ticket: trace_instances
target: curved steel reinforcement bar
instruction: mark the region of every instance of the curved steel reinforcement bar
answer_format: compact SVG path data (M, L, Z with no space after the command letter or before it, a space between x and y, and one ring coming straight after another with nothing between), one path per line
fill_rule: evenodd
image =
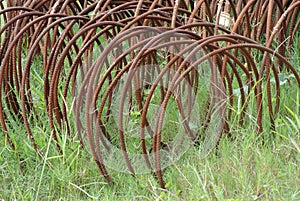
M273 0L269 1L198 0L169 0L97 1L91 0L69 1L46 1L40 0L6 1L0 0L0 123L7 143L15 150L17 146L10 133L12 129L9 118L22 123L35 151L43 157L41 146L37 142L37 136L32 129L33 124L46 124L50 129L58 152L61 152L60 135L65 128L70 138L77 134L82 147L88 147L102 174L109 183L114 183L108 171L109 154L114 154L114 148L120 149L123 169L134 176L142 169L146 169L155 174L161 187L164 187L163 169L166 162L163 153L171 153L172 147L168 144L177 137L166 131L170 109L178 115L176 121L192 144L201 147L206 141L216 114L220 116L219 129L211 143L206 149L209 153L218 143L222 133L229 133L233 119L234 108L241 104L237 122L242 126L246 122L250 95L255 101L255 115L258 134L267 127L262 123L266 113L272 129L276 129L274 120L279 111L281 90L279 75L286 72L292 74L300 89L299 71L289 63L288 58L293 46L293 41L299 33L300 20L299 9L300 1ZM142 159L138 166L132 155L132 150L141 155ZM199 120L196 132L193 117L198 107ZM130 125L138 136L136 141L131 139ZM34 90L37 85L42 85L42 95ZM262 63L257 63L257 56L262 56ZM184 146L181 140L177 147ZM267 93L262 93L265 87ZM41 122L47 118L47 123Z

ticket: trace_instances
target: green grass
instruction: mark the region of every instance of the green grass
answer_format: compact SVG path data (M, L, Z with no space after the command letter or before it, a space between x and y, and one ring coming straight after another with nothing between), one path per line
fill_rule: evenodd
M78 142L65 139L63 143L65 143L63 155L48 152L52 140L49 136L44 159L38 158L24 137L24 148L27 152L22 155L24 161L20 162L18 157L7 145L3 144L4 139L1 140L0 177L1 188L0 193L0 198L6 200L98 200L178 200L182 199L189 200L300 200L300 152L299 147L300 143L299 134L289 133L291 129L285 129L286 133L278 133L273 141L262 145L262 138L253 133L251 127L247 129L239 129L232 133L238 137L234 140L223 137L217 150L204 159L200 157L199 149L191 147L178 162L164 171L168 190L159 189L155 179L150 174L138 175L134 179L128 174L110 171L115 182L114 186L109 186L99 173L97 168L87 151L82 150ZM287 127L282 123L282 127Z
M5 141L4 135L0 134L0 199L7 200L198 200L289 200L300 200L300 119L299 102L300 96L299 89L292 78L290 83L286 82L282 87L284 97L281 104L280 113L275 120L277 128L276 132L272 132L268 129L258 135L256 132L255 117L250 110L255 106L253 97L249 97L249 107L245 124L241 127L237 125L240 107L234 108L236 117L232 121L232 139L225 137L221 138L219 146L207 157L203 159L197 147L190 147L186 153L173 165L164 170L164 176L168 190L160 189L156 179L150 174L137 175L135 179L129 174L108 170L115 182L114 186L108 185L100 173L88 150L82 148L76 136L69 140L66 132L61 132L60 144L62 148L62 155L55 150L54 142L51 137L46 114L41 114L41 118L45 122L41 125L36 119L32 119L32 132L37 138L37 142L45 155L43 159L35 153L24 129L23 125L9 117L8 121L11 121L14 126L9 129L10 134L17 146L17 150L13 151ZM268 125L268 116L264 115L264 124ZM39 109L43 109L43 103ZM40 92L40 88L35 91Z
M202 158L199 150L195 147L190 147L178 162L164 170L165 179L168 190L160 189L156 179L150 174L142 174L134 178L128 174L110 170L111 175L115 182L115 186L110 186L103 178L87 150L82 149L76 137L69 139L66 133L62 133L60 143L63 150L61 155L55 150L54 143L50 136L49 128L33 127L34 134L40 136L44 158L42 159L35 153L27 137L22 125L15 124L14 128L10 128L10 133L17 142L17 150L20 155L10 149L2 134L0 142L0 199L7 200L183 200L292 200L300 200L300 138L299 134L300 124L299 120L300 112L292 108L299 108L299 102L300 94L298 93L294 99L285 99L282 103L281 113L276 120L278 130L273 134L267 129L260 135L255 134L255 125L249 121L242 127L235 125L232 129L233 140L223 136L217 149L206 158ZM263 138L272 134L273 138ZM269 139L263 144L263 139ZM291 93L295 94L292 89Z
M8 121L12 122L13 127L8 130L17 146L14 152L5 141L4 135L0 134L0 199L7 200L198 200L289 200L300 200L300 119L299 102L300 96L299 89L294 82L287 83L282 86L284 97L290 97L283 99L279 114L276 119L277 131L272 133L268 128L259 135L255 132L256 128L251 111L254 101L253 96L249 98L250 104L245 123L243 127L238 126L239 107L234 109L237 117L232 119L232 139L225 137L221 138L219 146L207 157L203 159L197 147L190 147L186 153L173 165L164 170L164 176L168 190L160 189L156 179L150 174L137 175L135 179L129 174L108 170L115 182L114 186L108 185L100 173L88 150L82 148L76 136L69 140L66 132L61 132L60 144L62 148L62 154L58 153L55 148L48 125L47 116L41 113L41 117L44 122L43 126L35 119L31 119L33 135L37 137L37 142L45 155L43 159L35 153L22 124L9 117ZM264 115L264 124L268 123L268 116Z

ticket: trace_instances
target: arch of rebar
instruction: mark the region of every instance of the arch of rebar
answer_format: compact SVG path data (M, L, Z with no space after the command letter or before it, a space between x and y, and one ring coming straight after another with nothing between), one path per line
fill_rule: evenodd
M225 53L235 60L247 75L250 75L245 68L242 63L238 62L237 58L232 55L230 55L227 51L231 49L241 49L244 53L248 55L248 58L251 58L250 53L245 52L245 48L253 48L258 49L264 52L267 52L274 55L284 62L291 70L296 76L299 84L299 76L297 76L297 72L293 68L280 54L274 52L274 51L256 43L252 40L250 40L244 37L231 35L219 35L221 36L209 37L205 38L203 41L199 40L195 43L203 44L207 45L216 41L228 41L233 44L229 46L221 48L217 48L205 57L211 57L218 54ZM109 95L112 91L112 88L121 77L122 74L126 73L130 73L134 63L128 63L119 73L114 79L111 83L107 89L105 89L106 95L102 99L102 103L100 107L98 115L101 116L104 104ZM124 32L123 34L119 34L109 45L106 51L110 51L113 45L120 43L120 38L125 37L130 37L129 33L133 35L136 35L134 28ZM118 65L116 61L113 66L107 69L111 70L106 71L106 75L103 76L101 81L99 81L101 87L112 69ZM90 136L90 140L93 140L94 132L91 127L86 131L90 134L87 135ZM146 43L152 45L160 40L163 35L160 35L151 42ZM254 70L256 77L254 80L257 82L262 78L258 76L258 70ZM88 89L92 89L87 93L89 98L94 92L93 87L88 87ZM97 68L102 68L103 63L105 58L101 58L102 63L97 63L96 66L100 66ZM252 44L239 44L242 39L248 42L252 42ZM144 48L148 48L143 44L145 41L141 44L136 44L133 48L143 45ZM124 135L121 131L120 136L120 140L124 141ZM141 62L136 56L133 62ZM86 121L87 125L92 119L87 117ZM241 93L245 93L243 91L242 84L240 84ZM273 68L275 77L277 76L277 71ZM276 80L276 86L278 90L278 77ZM126 149L123 143L123 150L126 154ZM128 162L129 169L134 172L132 168ZM143 29L143 27L136 27L137 30ZM146 54L139 57L142 58L146 58ZM156 144L160 144L160 140L156 140ZM180 32L184 32L184 30L174 30ZM158 175L158 178L162 179L162 175ZM125 57L126 53L126 52L120 57ZM95 100L91 102L94 107ZM131 49L129 49L127 54L130 54ZM196 47L193 43L190 47ZM89 111L85 115L90 116ZM87 77L87 79L92 80L91 77ZM117 60L121 61L123 59L119 58ZM253 65L253 61L248 63ZM98 69L93 69L96 73ZM194 35L194 33L192 32L189 34ZM143 53L139 51L139 55ZM251 68L255 69L255 65ZM96 96L100 92L96 92ZM89 100L86 104L90 104ZM118 121L122 122L122 118ZM123 124L119 123L119 127ZM166 66L166 67L171 64L167 64ZM94 142L91 143L95 146ZM193 50L197 52L197 49ZM198 62L201 62L201 58ZM238 78L238 74L236 73L236 74ZM123 116L118 116L121 118ZM120 127L120 132L122 129ZM122 96L123 98L126 96ZM93 93L90 95L88 94ZM119 105L122 106L123 104Z

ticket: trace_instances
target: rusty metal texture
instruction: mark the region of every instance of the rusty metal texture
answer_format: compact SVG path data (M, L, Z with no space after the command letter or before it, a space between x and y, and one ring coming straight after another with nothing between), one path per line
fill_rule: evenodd
M231 0L207 1L177 0L95 1L91 0L73 1L27 1L0 1L0 113L0 121L5 138L10 146L15 150L15 145L8 132L10 125L6 117L12 116L24 125L28 136L36 152L42 156L42 152L36 141L36 134L32 132L31 122L35 119L39 121L46 116L58 151L62 152L58 140L61 130L66 129L70 137L74 136L75 125L81 145L88 147L101 172L108 182L113 183L102 156L103 149L110 150L106 142L114 143L122 150L128 171L134 176L135 170L128 156L128 147L123 126L125 120L122 114L123 110L134 107L139 108L140 150L147 166L157 176L160 186L164 188L164 183L160 152L161 147L164 143L162 139L162 125L164 121L166 108L175 90L179 94L176 98L176 106L182 119L187 118L192 111L192 105L196 100L194 94L199 95L201 63L210 62L212 69L211 79L216 86L210 88L210 94L204 97L205 107L201 109L204 131L211 120L212 112L210 105L226 100L226 108L218 111L222 117L223 124L212 146L216 147L222 133L230 133L231 108L238 104L234 94L234 82L238 87L242 109L239 121L242 126L248 108L247 97L252 91L256 104L256 121L258 133L263 131L264 126L262 120L263 112L268 112L271 128L275 129L274 116L278 113L280 102L280 87L279 72L286 70L294 75L300 88L300 78L294 66L288 61L293 41L298 32L300 24L299 1L272 0L268 1L257 0L237 1ZM149 105L155 93L160 94L158 104L161 109L157 115L157 121L150 122L147 116L150 112ZM38 84L33 77L36 71L41 72L43 95L40 102L44 102L44 108L36 104L37 96L32 88ZM184 128L190 139L195 142L202 137L191 131L189 124L185 123ZM115 101L119 101L120 110L119 114L114 114ZM258 53L262 55L262 60L259 65L255 57ZM151 136L150 145L144 140L145 135ZM153 155L154 164L149 163L149 155ZM144 66L153 66L153 71L148 71ZM267 92L264 97L262 91L265 86ZM125 48L120 46L124 43L130 44ZM182 96L180 90L189 91ZM114 121L115 130L109 128ZM271 77L276 81L271 87ZM168 76L168 83L162 78ZM68 114L73 110L73 118ZM122 91L119 83L124 84ZM263 106L263 98L267 100ZM187 87L182 82L189 83ZM119 100L114 98L118 94ZM128 100L127 94L131 95Z

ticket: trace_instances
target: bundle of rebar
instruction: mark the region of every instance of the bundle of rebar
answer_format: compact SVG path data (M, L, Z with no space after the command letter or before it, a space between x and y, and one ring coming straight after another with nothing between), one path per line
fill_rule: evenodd
M146 165L157 177L161 186L164 187L161 150L167 144L164 140L173 136L167 136L163 128L166 121L167 107L171 105L181 121L183 131L191 142L205 141L206 137L200 135L199 128L194 129L192 114L197 111L202 133L210 129L214 117L219 117L216 132L208 151L217 145L222 133L230 133L230 121L233 115L230 108L237 104L237 100L234 96L234 87L238 86L242 108L239 121L242 125L248 107L247 96L252 93L255 101L257 132L262 132L264 127L262 119L264 112L268 112L271 128L275 129L274 117L278 113L281 96L279 75L283 70L292 73L300 88L300 78L295 68L288 60L293 42L297 36L300 24L299 1L279 0L262 1L246 0L235 1L231 0L156 0L114 1L72 0L46 1L42 0L6 1L0 0L0 87L0 121L3 132L10 146L14 149L15 145L8 131L11 126L7 117L12 116L24 125L31 142L36 152L44 155L36 142L36 134L32 132L31 121L41 119L47 116L57 150L61 150L58 140L59 130L66 128L69 135L74 135L72 127L76 126L78 137L83 146L87 145L101 172L108 181L112 182L105 165L104 151L110 152L110 143L120 148L125 161L124 166L133 176L136 172L129 151L128 133L125 127L129 117L135 116L139 145L138 149ZM37 95L33 88L38 85L42 85L42 97ZM34 77L38 71L40 76L39 82ZM44 104L42 108L37 104L37 99ZM150 109L155 102L156 110ZM72 109L74 118L68 114ZM272 86L271 79L276 80ZM265 97L266 105L262 104ZM259 55L261 61L257 62Z

